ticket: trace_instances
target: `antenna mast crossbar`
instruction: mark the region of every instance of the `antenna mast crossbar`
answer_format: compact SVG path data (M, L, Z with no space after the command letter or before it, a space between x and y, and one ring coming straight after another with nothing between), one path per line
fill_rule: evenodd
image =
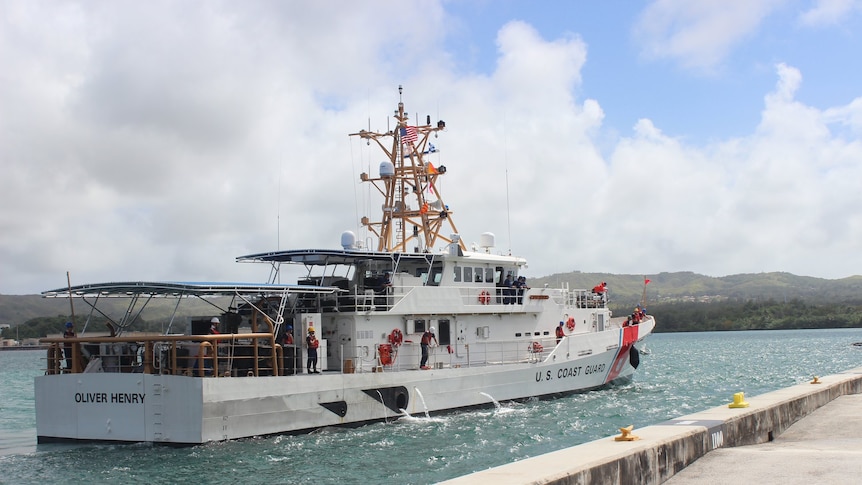
M398 108L394 114L396 125L394 130L382 133L365 130L350 134L369 141L374 141L389 161L381 163L381 172L378 178L372 178L366 172L360 175L361 182L370 182L384 198L381 220L373 222L366 216L360 222L379 239L377 251L408 252L408 243L415 242L418 251L430 251L440 243L451 244L454 238L440 233L448 227L453 235L458 233L448 207L444 203L437 185L438 178L446 172L445 166L435 167L424 156L435 151L429 140L430 135L445 129L445 124L441 119L435 126L431 125L429 116L425 125L410 126L403 102L399 101ZM457 240L462 249L466 249L462 240ZM410 204L415 201L416 207Z

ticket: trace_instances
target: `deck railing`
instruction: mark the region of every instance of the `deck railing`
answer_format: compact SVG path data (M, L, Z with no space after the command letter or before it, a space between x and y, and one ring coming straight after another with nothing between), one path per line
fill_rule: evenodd
M466 306L502 308L536 304L544 300L551 299L554 303L576 308L605 308L607 304L606 294L597 294L585 289L550 288L522 289L484 286L472 285L446 286L446 288L457 289L461 296L461 303ZM298 299L295 304L295 310L299 312L325 312L329 311L350 312L389 311L416 288L424 287L404 285L391 287L386 289L354 286L350 289L333 294L308 294Z
M46 374L102 372L160 374L200 376L244 376L283 375L283 350L270 333L246 333L242 334L207 335L141 335L110 337L45 338L40 341L48 345L47 354Z
M436 346L429 349L429 358L426 364L430 367L460 367L481 366L542 361L553 351L557 343L555 338L544 336L527 336L521 341L491 341L467 345L459 344L456 350L456 344ZM419 368L420 349L419 343L405 343L395 350L390 344L380 344L375 346L377 363L365 361L356 364L356 372L379 371L399 371ZM386 347L382 353L380 347Z

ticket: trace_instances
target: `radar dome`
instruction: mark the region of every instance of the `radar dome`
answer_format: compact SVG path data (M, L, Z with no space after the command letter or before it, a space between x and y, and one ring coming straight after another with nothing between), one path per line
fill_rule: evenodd
M351 249L355 247L356 242L356 238L355 234L351 231L344 231L341 236L341 244L344 249Z
M390 161L384 161L380 163L379 170L380 176L381 178L392 177L395 173L395 169L393 163Z
M487 249L485 250L495 247L495 235L490 232L485 232L480 235L480 247Z

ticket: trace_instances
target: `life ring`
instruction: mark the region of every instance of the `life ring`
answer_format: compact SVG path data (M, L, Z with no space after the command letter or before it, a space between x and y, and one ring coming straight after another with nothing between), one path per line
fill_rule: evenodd
M535 342L532 342L529 348L529 350L533 353L540 353L544 351L543 347L541 343L537 341L533 341Z
M403 341L403 335L400 329L395 328L389 335L388 338L389 343L397 347L401 345Z
M574 317L569 317L566 323L566 327L569 331L573 331L575 328L575 321Z
M490 296L489 292L484 290L479 294L478 299L481 304L485 305L489 304L491 299Z

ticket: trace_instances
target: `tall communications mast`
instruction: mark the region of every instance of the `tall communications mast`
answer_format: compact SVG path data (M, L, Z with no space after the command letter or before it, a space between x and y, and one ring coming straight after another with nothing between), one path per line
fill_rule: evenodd
M429 135L445 129L445 122L441 120L432 127L429 115L426 120L426 124L421 126L409 126L408 115L400 98L403 89L399 85L399 104L394 116L396 123L395 129L386 133L379 133L363 130L350 134L376 143L386 155L387 160L380 163L379 178L372 178L366 172L359 175L362 181L371 183L384 197L381 219L373 222L366 215L360 222L378 237L378 251L396 252L431 251L440 243L448 244L455 243L465 250L464 242L451 236L458 233L452 218L452 213L444 202L437 186L438 178L446 173L446 166L434 167L432 163L425 161L425 156L436 150L429 142ZM448 231L449 235L441 234Z

